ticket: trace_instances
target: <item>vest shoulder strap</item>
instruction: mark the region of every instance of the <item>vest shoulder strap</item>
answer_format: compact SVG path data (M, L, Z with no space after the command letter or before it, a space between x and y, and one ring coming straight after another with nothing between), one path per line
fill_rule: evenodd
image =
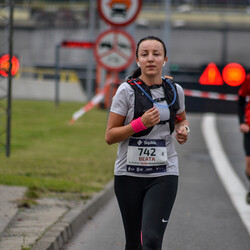
M165 75L164 78L167 79L173 80L173 77Z

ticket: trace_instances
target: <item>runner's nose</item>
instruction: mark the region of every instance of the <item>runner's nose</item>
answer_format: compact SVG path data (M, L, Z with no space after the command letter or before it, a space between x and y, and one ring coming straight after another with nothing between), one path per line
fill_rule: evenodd
M148 61L153 61L154 59L153 54L151 53L149 53L148 57Z

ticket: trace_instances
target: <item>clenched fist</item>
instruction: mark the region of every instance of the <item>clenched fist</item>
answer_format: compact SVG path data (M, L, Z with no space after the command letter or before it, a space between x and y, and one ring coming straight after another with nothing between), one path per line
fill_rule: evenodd
M157 109L154 107L152 107L152 108L148 110L142 115L141 120L144 125L148 128L153 126L159 123L160 121L160 115L158 109Z

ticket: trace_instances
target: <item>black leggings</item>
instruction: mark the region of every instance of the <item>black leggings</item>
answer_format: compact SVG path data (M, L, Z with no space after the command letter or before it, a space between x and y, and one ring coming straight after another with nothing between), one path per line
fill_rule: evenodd
M178 183L178 176L170 175L166 176L151 178L147 178L124 176L115 176L115 192L121 212L125 231L126 241L126 245L125 250L162 250L162 243L164 234L176 196ZM142 238L142 245L141 242L141 236Z

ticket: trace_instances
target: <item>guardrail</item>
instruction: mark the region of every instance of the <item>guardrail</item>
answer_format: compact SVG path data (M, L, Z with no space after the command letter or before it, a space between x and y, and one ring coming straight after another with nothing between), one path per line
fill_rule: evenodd
M53 68L48 68L40 67L42 68L30 67L22 67L20 71L15 77L15 78L20 79L21 77L25 77L39 79L39 80L54 79L55 77L55 69ZM76 83L80 83L80 81L77 70L71 69L61 69L60 72L60 82Z

